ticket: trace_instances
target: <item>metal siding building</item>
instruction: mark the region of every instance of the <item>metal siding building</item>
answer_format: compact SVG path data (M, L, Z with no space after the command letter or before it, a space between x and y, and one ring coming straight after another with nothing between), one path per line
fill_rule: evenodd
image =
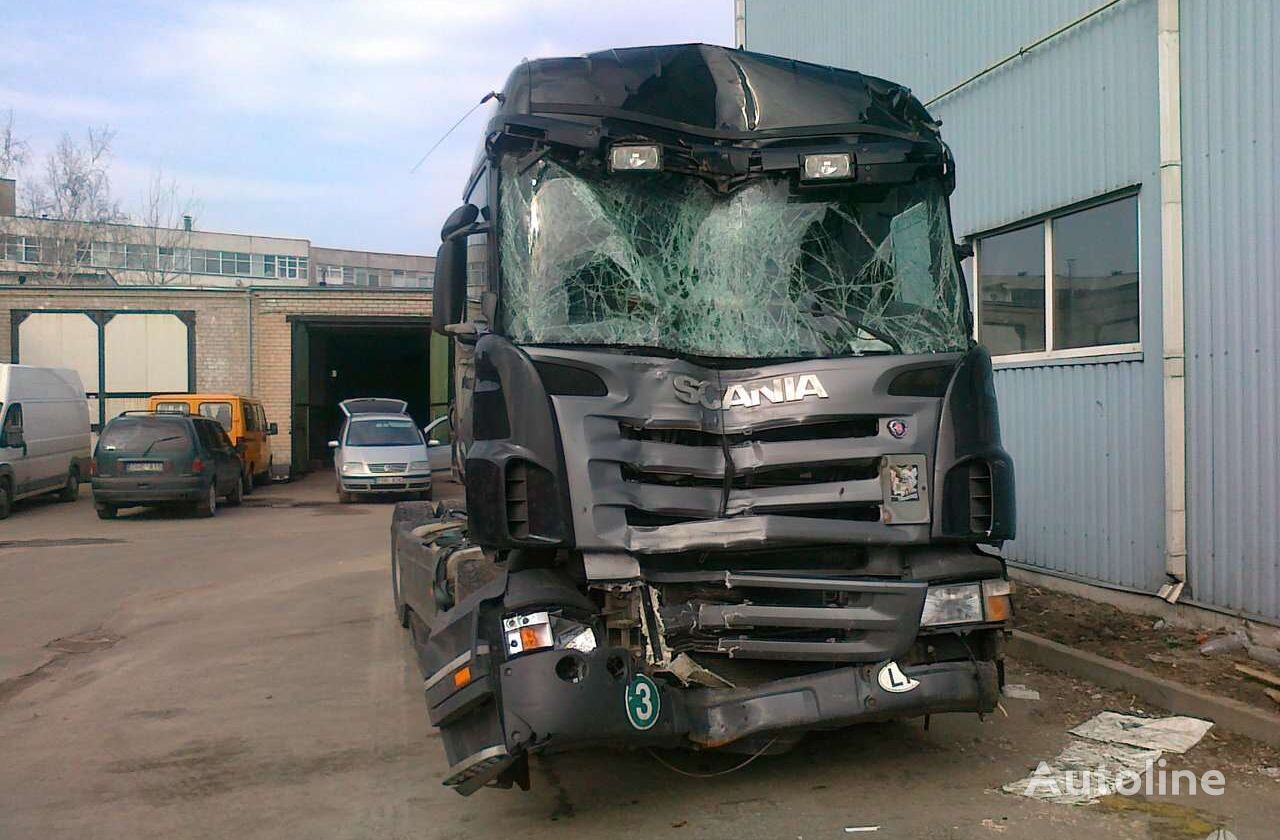
M1005 546L1008 559L1050 572L1153 593L1166 582L1162 346L1161 210L1157 0L1121 0L1076 26L1067 25L1105 4L1102 0L972 0L962 4L912 0L884 3L873 0L743 0L747 49L855 69L905 84L925 103L967 81L929 105L957 159L958 186L953 201L955 233L962 239L1126 189L1137 189L1140 342L1129 353L999 361L997 375L1005 443L1016 460L1019 538ZM1181 0L1181 33L1187 365L1188 596L1198 603L1280 619L1276 414L1280 404L1274 324L1280 320L1275 235L1280 226L1280 168L1274 44L1280 41L1280 15L1267 0L1233 3ZM1018 50L1064 27L1068 28L1020 56ZM1010 62L974 79L981 71L1012 55Z
M1182 0L1182 68L1187 336L1189 576L1195 599L1273 618L1280 614L1280 442L1280 287L1280 118L1280 57L1280 7L1270 0Z

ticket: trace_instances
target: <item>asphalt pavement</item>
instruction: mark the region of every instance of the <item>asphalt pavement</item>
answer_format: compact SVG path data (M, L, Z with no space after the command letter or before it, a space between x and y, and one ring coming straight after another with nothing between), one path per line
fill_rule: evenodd
M765 756L731 773L741 755L596 751L540 757L533 762L531 792L483 790L465 800L439 784L446 767L439 738L427 723L416 664L391 608L387 548L391 503L337 505L330 476L260 489L243 506L204 520L142 512L106 523L95 518L86 487L79 502L23 504L0 528L0 838L522 838L986 838L1196 838L1224 825L1242 840L1273 837L1280 810L1280 782L1259 770L1270 758L1237 739L1215 737L1170 765L1226 770L1225 796L1136 797L1083 807L1050 804L1000 792L1000 788L1059 752L1071 726L1104 708L1129 709L1129 699L1053 674L1010 663L1010 679L1041 690L1041 701L1004 700L1005 712L987 717L936 715L928 731L916 720L810 736L787 755Z

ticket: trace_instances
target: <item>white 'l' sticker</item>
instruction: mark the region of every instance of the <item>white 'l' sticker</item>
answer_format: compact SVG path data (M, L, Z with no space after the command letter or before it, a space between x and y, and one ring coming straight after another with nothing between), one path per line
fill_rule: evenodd
M903 693L911 691L919 685L920 682L905 675L896 662L890 661L879 671L878 680L880 687L886 691L894 693Z

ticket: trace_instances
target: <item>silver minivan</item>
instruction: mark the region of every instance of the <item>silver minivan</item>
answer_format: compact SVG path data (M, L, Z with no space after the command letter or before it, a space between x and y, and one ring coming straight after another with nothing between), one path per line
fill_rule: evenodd
M334 464L339 502L350 503L356 495L413 493L420 498L429 498L431 483L431 464L426 440L407 412L407 404L403 400L380 398L361 398L342 401L339 405L345 416L339 439L329 441L329 447L334 450Z
M74 370L0 363L0 520L8 517L14 501L49 493L57 493L62 501L74 501L78 496L80 482L89 478L90 450L90 425L87 401L79 375Z

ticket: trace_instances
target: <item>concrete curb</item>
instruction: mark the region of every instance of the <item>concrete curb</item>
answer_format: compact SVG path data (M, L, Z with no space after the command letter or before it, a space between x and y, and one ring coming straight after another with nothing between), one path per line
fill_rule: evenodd
M1147 672L1127 664L1080 650L1015 629L1005 650L1011 657L1032 663L1050 670L1065 672L1105 687L1126 691L1147 702L1175 713L1207 719L1226 730L1247 736L1275 747L1280 747L1280 716L1233 699L1212 694Z

